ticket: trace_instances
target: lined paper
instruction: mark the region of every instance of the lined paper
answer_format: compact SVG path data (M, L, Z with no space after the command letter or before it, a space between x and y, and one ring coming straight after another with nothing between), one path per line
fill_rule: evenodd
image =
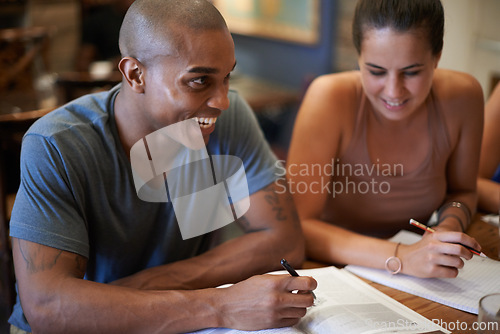
M452 307L458 309L474 314L478 314L478 307L479 299L485 295L492 293L500 293L500 262L488 258L484 258L477 256L473 256L471 260L465 260L464 268L460 269L457 278L418 278L402 274L392 275L382 269L375 269L359 266L349 265L344 268L359 276L390 287ZM411 244L417 241L422 237L415 233L407 231L401 231L389 240L396 242L400 242L404 244Z

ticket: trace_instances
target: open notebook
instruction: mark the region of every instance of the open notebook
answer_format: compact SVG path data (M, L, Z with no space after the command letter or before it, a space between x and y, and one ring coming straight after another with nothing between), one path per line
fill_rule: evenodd
M315 291L317 298L315 305L309 308L306 314L296 326L258 331L258 333L270 334L275 333L306 333L329 334L333 333L352 334L399 333L450 333L448 331L376 289L349 272L332 267L327 267L318 269L298 270L299 275L315 277L319 285ZM233 334L247 333L249 332L220 328L199 331L194 333L212 334L229 333ZM283 271L272 274L288 274Z
M478 313L478 303L480 298L485 295L496 292L500 292L500 262L491 259L474 256L471 260L465 261L465 267L459 270L459 275L455 278L444 279L434 278L417 278L401 274L393 275L382 269L375 269L351 265L344 268L357 275L378 283L440 303L457 309L476 314ZM421 236L412 232L406 231L401 231L390 240L406 244L410 244L419 240Z

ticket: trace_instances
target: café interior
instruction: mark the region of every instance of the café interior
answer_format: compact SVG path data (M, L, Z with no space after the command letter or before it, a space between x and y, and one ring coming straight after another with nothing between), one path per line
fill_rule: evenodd
M116 47L110 47L117 38L117 28L131 0L0 0L0 281L0 334L4 328L15 297L13 272L8 233L8 223L19 180L19 154L22 135L34 121L56 108L84 94L108 89L122 81L116 66L119 55ZM296 112L307 85L318 75L339 71L357 69L357 56L350 39L350 24L355 2L350 0L312 0L301 26L273 22L273 17L283 4L279 1L266 1L261 14L266 19L261 27L258 21L255 29L238 25L238 18L232 20L229 10L226 17L235 42L237 63L230 85L244 96L255 112L268 141L279 158L285 159ZM443 0L447 21L444 52L440 66L471 72L480 81L486 99L500 78L500 42L498 16L500 12L499 2L492 0L466 0ZM102 35L101 45L89 44L96 35ZM214 1L224 15L225 1ZM473 19L466 20L472 9ZM253 1L241 1L247 5Z

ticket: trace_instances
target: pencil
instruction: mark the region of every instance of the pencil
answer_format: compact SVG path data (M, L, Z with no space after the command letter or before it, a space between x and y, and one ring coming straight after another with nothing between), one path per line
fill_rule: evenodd
M413 219L410 219L410 224L419 228L423 230L427 231L431 233L435 232L435 230ZM464 247L473 253L479 256L487 258L487 257L485 254L474 249L473 248L463 244L460 243L458 244Z

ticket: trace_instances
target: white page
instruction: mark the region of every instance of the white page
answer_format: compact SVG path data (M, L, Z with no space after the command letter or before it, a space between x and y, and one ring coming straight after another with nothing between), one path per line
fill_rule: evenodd
M297 327L308 333L340 333L344 334L371 333L401 333L448 332L434 323L374 288L348 272L334 267L298 271L300 275L313 276L318 282L318 287L315 291L317 298L317 305L310 308L307 314L299 323Z
M256 332L265 334L278 333L336 333L349 334L396 333L423 333L427 332L440 333L449 333L448 331L379 291L345 270L340 270L334 267L328 267L315 269L297 270L301 276L312 276L317 280L318 286L315 292L317 298L315 306L309 308L305 317L294 327L266 330ZM228 333L239 334L249 332L226 329L209 329L195 333L212 334ZM276 273L283 274L287 272L281 271Z
M378 283L425 298L442 304L468 312L478 314L478 303L480 298L488 293L500 292L500 262L490 259L477 256L473 256L471 260L465 260L465 267L459 270L459 275L455 278L418 278L402 274L392 275L382 269L376 269L359 266L349 265L344 268L357 275ZM407 244L411 244L419 240L421 236L415 233L407 231L401 231L390 240Z

